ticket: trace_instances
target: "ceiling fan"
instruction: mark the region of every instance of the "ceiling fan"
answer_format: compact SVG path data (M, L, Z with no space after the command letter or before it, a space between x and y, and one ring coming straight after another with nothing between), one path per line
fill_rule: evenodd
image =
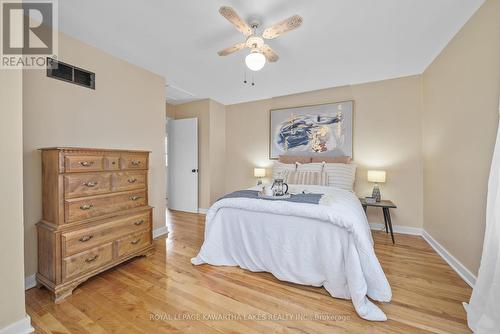
M245 61L248 68L253 71L258 71L264 67L266 60L270 62L275 62L280 58L269 45L265 44L264 39L271 40L287 32L298 28L302 23L303 19L299 15L295 15L268 28L263 31L262 36L256 34L259 27L260 23L255 21L248 24L240 18L233 8L226 6L219 8L219 13L235 26L234 27L245 35L246 41L234 45L218 52L218 56L226 56L242 49L247 48L251 50L249 55L246 56Z

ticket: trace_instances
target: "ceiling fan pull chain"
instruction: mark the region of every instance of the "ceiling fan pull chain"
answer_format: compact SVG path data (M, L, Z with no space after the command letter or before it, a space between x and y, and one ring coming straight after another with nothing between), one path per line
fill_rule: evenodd
M246 84L247 82L246 75L246 71L244 71L244 79L243 83Z
M252 73L252 84L250 85L255 86L254 76Z

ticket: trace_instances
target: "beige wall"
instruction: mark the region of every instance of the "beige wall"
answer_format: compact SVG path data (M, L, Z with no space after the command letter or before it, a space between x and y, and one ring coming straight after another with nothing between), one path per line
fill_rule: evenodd
M0 70L0 108L1 112L0 133L0 154L3 162L1 166L2 184L0 194L0 212L2 212L2 231L0 235L0 266L1 270L0 281L0 330L8 325L20 320L25 316L24 291L24 273L23 226L22 149L22 73L18 70Z
M24 72L23 92L24 108L24 183L26 276L34 274L37 268L36 233L35 225L41 218L41 163L38 148L52 146L75 146L109 148L140 149L152 151L150 158L149 196L150 205L154 206L154 229L165 225L165 161L164 151L165 117L164 78L123 61L61 33L59 39L59 60L96 72L96 90L93 90L46 77L45 71L32 70Z
M403 78L358 85L321 90L234 105L226 106L226 192L254 185L256 181L253 177L253 167L270 167L273 163L268 159L269 151L269 109L326 103L349 100L354 100L354 122L353 155L358 167L355 189L358 195L365 196L371 193L372 185L366 181L366 170L374 168L387 170L387 183L381 186L382 197L393 200L398 206L398 210L394 210L393 217L394 224L415 227L422 227L423 177L421 158L422 147L421 126L421 76L412 76ZM383 223L383 217L379 210L369 209L369 221Z
M500 89L500 0L488 0L461 30L440 55L425 72L423 78L423 139L424 167L424 228L430 234L471 271L476 274L480 263L485 223L485 212L488 176L498 123L498 101Z
M215 101L208 99L173 106L175 105L166 104L166 115L175 119L198 118L199 166L199 193L198 206L202 209L207 209L217 199L224 194L225 188L224 178L225 170L225 106Z
M210 178L211 182L210 187L210 204L214 203L219 198L225 194L226 161L226 111L225 106L215 101L210 100L210 170Z
M175 118L175 106L171 104L167 103L166 104L165 109L165 113L167 117L174 118Z

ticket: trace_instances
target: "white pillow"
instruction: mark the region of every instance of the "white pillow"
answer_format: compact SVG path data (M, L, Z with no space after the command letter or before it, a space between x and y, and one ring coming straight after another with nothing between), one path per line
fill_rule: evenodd
M303 171L318 172L322 172L323 170L323 163L304 163L306 164L297 163L297 171Z
M272 168L272 176L273 180L277 179L284 178L284 172L287 171L295 171L296 169L296 164L286 164L276 161L278 162L275 162Z
M332 186L350 191L353 191L353 187L355 178L356 166L355 164L333 163L325 163L323 167L323 171L327 173L327 178L328 186Z
M284 181L289 184L312 185L316 185L327 186L327 175L325 172L315 171L284 171Z

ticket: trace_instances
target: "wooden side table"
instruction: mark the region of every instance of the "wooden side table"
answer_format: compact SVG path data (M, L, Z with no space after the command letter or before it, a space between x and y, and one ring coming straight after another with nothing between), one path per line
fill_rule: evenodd
M390 214L390 209L393 208L393 209L398 207L391 201L389 200L382 200L379 202L371 203L367 203L365 198L360 198L360 201L362 205L365 212L366 214L367 208L368 207L375 207L382 208L384 216L384 220L386 232L387 234L390 231L393 244L395 243L393 232L392 222Z

